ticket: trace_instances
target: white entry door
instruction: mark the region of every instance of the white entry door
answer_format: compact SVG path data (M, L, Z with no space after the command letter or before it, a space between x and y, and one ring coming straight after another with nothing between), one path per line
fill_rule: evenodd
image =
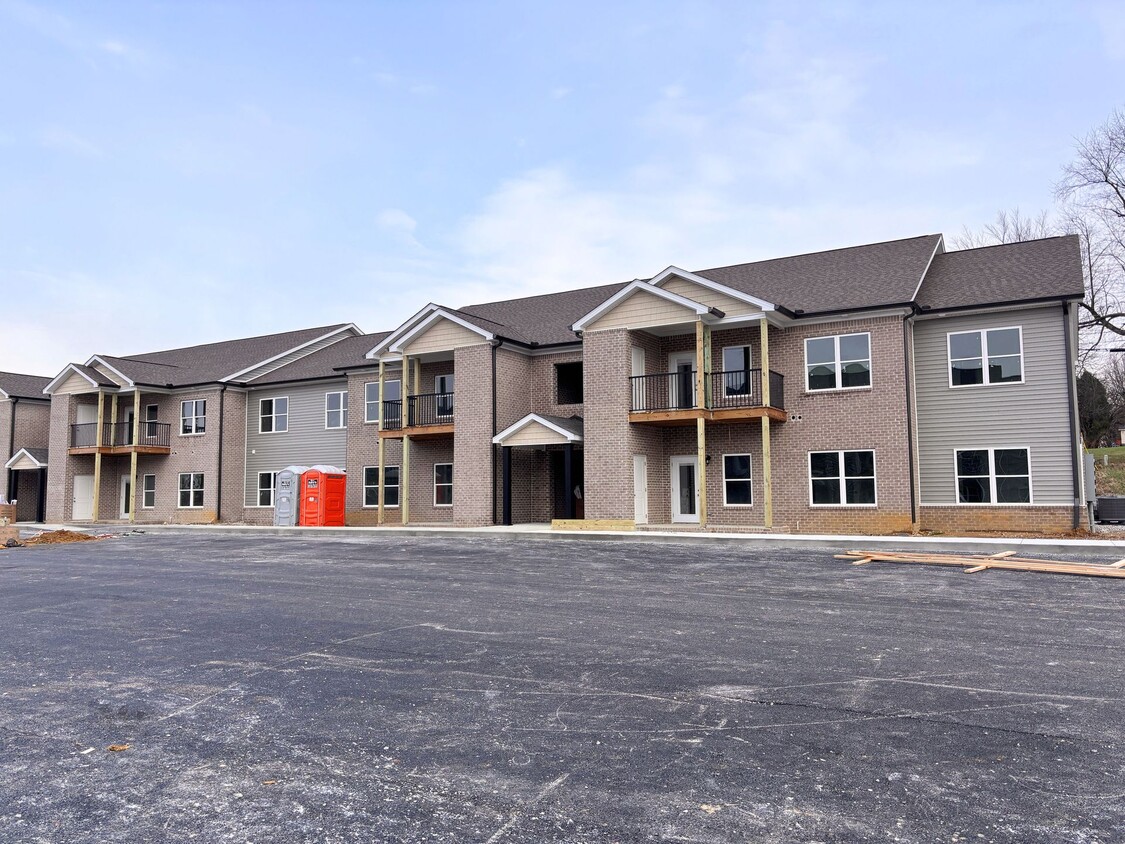
M669 384L670 404L672 408L692 408L696 406L696 397L695 368L696 358L694 353L675 353L670 356Z
M637 524L648 524L647 458L645 455L634 455L634 507L635 515L634 519Z
M72 519L78 521L91 520L93 516L94 475L90 475L74 476L74 482L72 504Z
M699 523L699 499L697 461L696 456L676 456L671 458L672 519L673 523Z
M128 519L130 513L131 501L131 480L129 475L121 475L119 489L119 518L124 519Z

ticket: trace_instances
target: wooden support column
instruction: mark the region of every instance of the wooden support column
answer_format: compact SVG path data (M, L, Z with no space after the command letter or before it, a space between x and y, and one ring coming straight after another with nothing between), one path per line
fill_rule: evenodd
M772 477L770 417L763 415L761 419L762 443L762 477L763 521L765 527L771 528L773 524ZM769 358L768 325L764 317L760 322L760 355L762 404L766 407L770 407L770 362Z
M138 463L138 451L140 423L140 388L134 388L134 414L132 436L131 440L132 446L130 468L130 496L129 519L130 523L135 523L135 518L137 497Z
M707 494L706 426L704 418L698 418L696 422L697 434L697 473L699 518L701 527L706 526L708 517Z
M411 362L407 355L404 353L401 360L401 385L400 389L402 405L401 406L401 426L407 428L411 426L412 422L411 403L409 397L414 391L411 381L412 369Z
M378 371L378 390L379 402L377 410L377 470L378 474L377 483L377 524L381 526L385 520L385 442L383 437L379 436L378 432L383 430L384 408L385 362L380 359Z
M101 447L104 425L104 392L99 391L98 396L97 422L95 440L94 483L92 509L92 516L94 521L98 521L100 517L101 466L102 460Z
M706 381L705 354L705 327L702 319L698 319L695 325L696 353L695 370L695 396L694 407L706 407L706 394L705 385Z

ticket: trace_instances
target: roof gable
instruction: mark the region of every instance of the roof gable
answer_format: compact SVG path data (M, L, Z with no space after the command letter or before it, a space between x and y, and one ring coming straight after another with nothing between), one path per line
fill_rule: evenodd
M600 330L623 327L640 328L702 318L709 315L712 319L723 315L709 306L653 285L645 281L634 281L620 290L575 322L573 326L574 331Z

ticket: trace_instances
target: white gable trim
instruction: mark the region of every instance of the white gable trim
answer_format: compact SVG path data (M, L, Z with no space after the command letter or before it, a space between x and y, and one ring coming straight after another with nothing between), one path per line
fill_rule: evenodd
M764 311L772 311L776 309L776 305L701 276L674 266L670 266L651 279L649 283L658 287L674 276L691 282L747 303L754 305Z
M349 324L291 348L222 378L218 381L223 382L232 380L262 368L287 356L321 342L343 332L349 332L353 337L363 334L355 324ZM259 373L258 377L268 373Z
M571 327L573 331L583 331L591 324L595 322L618 305L637 293L642 292L662 298L691 310L701 317L714 313L711 307L655 286L646 281L635 280L575 322Z
M122 386L132 387L136 385L131 379L119 370L110 364L98 355L93 355L84 365L92 367L95 363L99 364L107 369L126 383Z
M43 392L48 395L53 394L54 389L56 389L60 381L66 380L71 372L75 373L88 382L93 388L100 388L99 384L91 379L91 378L80 370L73 364L69 364L44 388Z
M25 448L20 448L5 465L5 469L12 469L17 462L19 462L21 455L26 456L27 459L34 464L36 468L46 468L49 464L45 462L41 463Z
M923 271L914 291L911 301L916 302L922 285L935 257L944 252L944 235L939 233L937 242L933 251Z
M498 434L492 440L493 444L503 444L503 441L524 428L532 424L537 423L563 436L570 442L582 442L583 438L581 434L574 433L534 413L531 413Z
M364 355L368 359L379 359L381 351L385 351L389 346L393 342L399 337L401 333L410 329L419 320L441 307L433 303L429 303L419 311L402 323L376 346Z
M490 341L494 339L496 335L457 316L444 308L436 308L423 320L401 336L394 340L393 344L389 346L389 351L402 354L404 346L442 319L448 320L470 331L479 335L484 339Z

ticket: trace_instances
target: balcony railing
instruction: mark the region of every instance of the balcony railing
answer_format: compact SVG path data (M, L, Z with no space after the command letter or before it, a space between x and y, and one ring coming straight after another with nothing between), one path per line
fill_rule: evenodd
M102 435L100 445L97 441L98 423L72 424L70 448L128 448L134 446L134 425L130 422L104 423L102 427ZM136 444L138 448L169 449L171 440L171 424L152 421L142 421L139 427L139 439Z
M402 400L387 400L382 403L383 417L383 430L398 430L407 427L446 425L454 422L454 392L415 395L406 398L406 414L404 418Z
M703 408L704 404L698 400L695 371L685 369L677 372L631 377L631 410L637 412ZM710 390L710 409L752 407L762 407L762 369L747 369L731 371L713 372L708 374ZM769 371L770 406L780 409L784 408L784 378L780 373Z

